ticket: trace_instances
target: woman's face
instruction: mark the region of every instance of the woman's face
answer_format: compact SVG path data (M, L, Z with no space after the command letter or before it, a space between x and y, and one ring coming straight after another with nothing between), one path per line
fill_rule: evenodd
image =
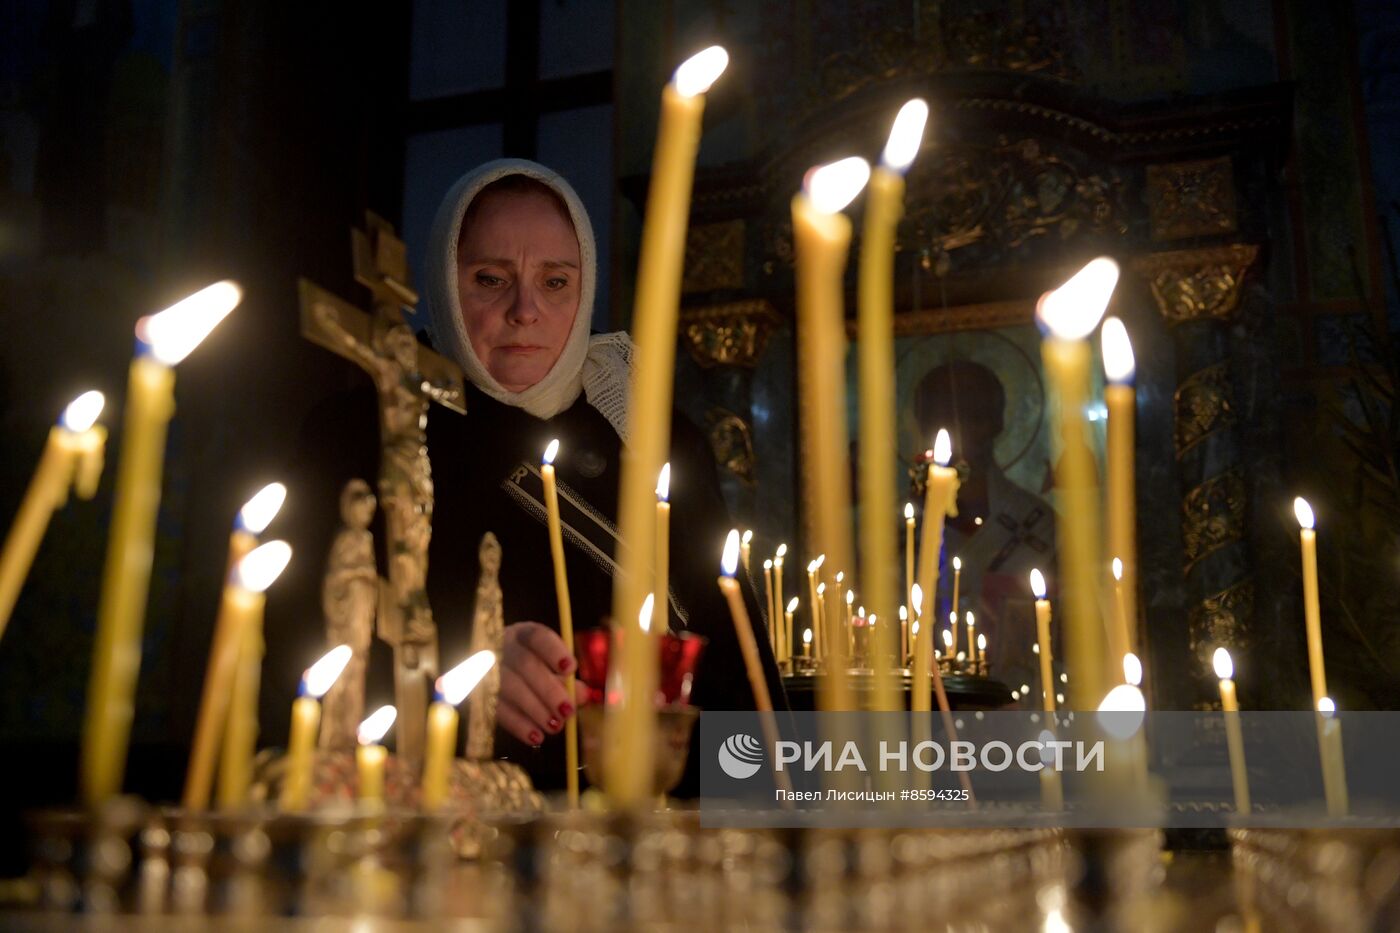
M521 392L545 378L561 354L572 328L580 300L580 249L575 231L554 200L542 192L493 192L483 195L458 243L458 292L462 314L472 348L491 376L509 391Z

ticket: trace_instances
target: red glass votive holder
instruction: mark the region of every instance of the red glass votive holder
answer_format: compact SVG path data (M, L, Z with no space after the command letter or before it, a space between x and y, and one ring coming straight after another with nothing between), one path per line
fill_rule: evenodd
M664 635L657 639L659 655L659 682L656 700L656 706L689 705L696 669L707 642L703 636L684 632ZM606 628L595 628L576 633L575 648L578 661L578 681L581 686L581 703L600 703L604 701L613 636L613 630Z

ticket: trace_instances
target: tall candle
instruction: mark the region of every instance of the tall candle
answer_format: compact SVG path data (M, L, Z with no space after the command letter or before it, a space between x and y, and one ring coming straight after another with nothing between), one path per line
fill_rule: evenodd
M938 565L941 550L945 516L957 514L956 499L958 484L957 472L948 465L951 460L951 440L947 430L939 429L933 451L933 461L929 464L925 487L925 500L920 557L919 585L922 597L919 615L923 619L935 620L934 604L937 590ZM911 700L911 709L926 710L931 708L928 686L932 678L938 676L936 669L929 673L931 665L931 647L921 653L916 650L914 679L915 693Z
M1131 653L1133 648L1129 622L1130 616L1127 606L1128 601L1124 579L1124 563L1120 558L1114 557L1111 564L1113 580L1113 607L1111 615L1112 621L1109 643L1111 652L1115 657Z
M380 707L360 724L357 731L357 747L356 754L358 785L358 797L362 802L374 804L382 803L384 795L384 776L387 751L381 743L383 738L396 719L397 711L391 704Z
M965 614L965 618L967 637L967 651L969 659L975 668L978 660L978 655L977 640L978 634L975 629L976 622L974 613L969 611Z
M1118 266L1110 259L1094 259L1061 287L1041 297L1036 313L1047 335L1041 346L1045 370L1059 402L1056 423L1060 449L1056 470L1057 504L1057 539L1061 564L1067 662L1075 674L1075 686L1071 691L1073 709L1096 710L1106 693L1107 670L1104 659L1104 627L1098 606L1103 567L1098 558L1098 543L1101 532L1093 459L1085 427L1085 408L1089 395L1091 351L1087 340L1102 316L1118 278Z
M256 548L242 557L229 574L222 596L207 664L182 801L185 809L200 810L208 807L213 781L216 755L231 707L244 630L251 627L261 630L265 603L265 591L280 575L291 557L291 547L284 541L273 541Z
M784 613L786 631L793 632L794 615L799 604L799 598L795 596L789 600ZM804 643L804 656L809 655L809 643Z
M954 571L953 587L951 608L953 617L955 621L959 614L960 604L960 581L962 565L960 557L955 555L952 559L952 563ZM971 632L969 632L969 641L971 638ZM972 646L969 642L969 650Z
M978 633L976 642L977 648L977 664L981 670L979 671L985 675L987 639L985 633Z
M901 666L910 658L909 627L909 616L906 606L900 606L899 611L900 633L900 645L899 662Z
M1137 651L1134 635L1137 622L1137 564L1135 486L1135 391L1133 385L1135 361L1130 339L1122 322L1117 317L1109 317L1102 323L1101 340L1104 368L1108 383L1104 395L1107 412L1107 549L1121 564L1121 572L1115 572L1116 610L1114 617L1119 654Z
M1038 739L1042 744L1042 767L1039 773L1042 807L1047 810L1054 811L1062 810L1064 805L1062 783L1059 772L1052 765L1056 758L1049 751L1051 742L1056 740L1054 732L1047 728L1039 734Z
M811 647L813 640L813 629L809 628L804 628L803 637L803 655L804 659L811 659Z
M902 216L905 187L903 175L919 151L929 106L919 98L904 103L894 122L879 166L871 173L867 195L858 280L858 353L860 418L858 424L859 468L861 574L866 603L875 618L894 619L898 588L894 548L887 524L895 503L895 383L893 282L898 224ZM888 624L870 629L873 676L873 709L886 712L901 708L891 665L896 649L894 627Z
M636 351L630 386L627 443L622 447L619 498L619 537L626 545L613 591L612 620L625 631L633 634L641 605L654 579L655 529L653 486L669 447L681 278L692 185L706 91L728 65L727 52L716 45L697 54L682 64L664 90L641 244L633 319ZM621 639L618 700L608 704L605 721L606 789L614 804L628 807L642 804L651 797L656 723L655 697L659 657L650 638L626 637Z
M814 654L819 660L822 656L823 636L823 626L820 614L820 601L818 597L818 574L825 555L819 555L819 557L809 562L807 569L810 607L812 616L812 625L814 640Z
M771 559L766 559L764 563L765 597L765 604L764 611L767 618L769 639L775 658L777 658L779 625L777 619L774 602L774 595L772 585L772 567L773 563Z
M80 792L84 803L94 806L120 792L127 754L141 654L141 639L154 551L167 427L174 412L174 369L238 303L242 293L232 282L221 282L204 289L161 312L141 319L137 325L138 353L130 368L120 453L98 611L82 741Z
M916 581L915 574L915 514L912 502L906 502L904 508L905 546L905 567L904 590L906 637L903 655L911 658L912 645L907 638L907 626L913 622L915 615L915 607L913 603L912 588Z
M1098 707L1098 721L1101 729L1107 734L1104 774L1094 783L1112 796L1142 798L1148 793L1147 779L1146 746L1142 731L1146 708L1144 696L1136 686L1121 683L1108 692Z
M746 577L751 575L750 557L751 555L751 543L753 535L752 530L745 530L741 537L741 561Z
M104 454L106 429L95 422L103 407L104 398L101 392L89 391L81 395L66 407L57 425L50 430L41 458L0 553L0 638L4 631L53 512L66 504L70 488L75 486L80 498L90 499L95 492Z
M1349 804L1341 737L1341 723L1336 717L1335 702L1325 695L1318 703L1316 712L1318 727L1318 735L1326 803L1329 816L1336 818L1345 817L1349 810Z
M1043 574L1038 568L1030 572L1030 586L1035 599L1035 611L1037 630L1037 642L1042 688L1042 708L1048 714L1053 715L1055 711L1052 647L1050 630L1051 616L1051 605L1047 598L1047 589Z
M1224 718L1236 813L1249 815L1251 807L1244 747L1240 723L1235 683L1233 679L1233 663L1228 651L1220 646L1213 654L1213 665L1218 680Z
M1315 521L1314 513L1308 501L1300 497L1294 500L1294 511L1300 526L1300 537L1306 637L1313 701L1314 708L1327 696L1325 668L1321 636Z
M435 683L434 700L429 709L424 764L420 787L422 809L437 810L448 802L451 769L456 753L459 719L457 708L488 673L497 660L494 652L482 649L439 677Z
M776 659L781 663L789 658L791 645L790 638L791 634L786 625L782 612L785 602L785 595L783 581L783 570L787 548L787 544L783 543L778 547L773 560L774 586L774 607L778 633Z
M546 447L541 468L559 621L560 635L569 657L575 656L571 603L563 545L554 462L559 450L559 441L555 438ZM566 792L570 808L577 808L579 799L578 758L579 753L577 719L571 715L565 725L566 777ZM577 707L575 674L572 667L565 678L565 690L570 706Z
M656 613L651 631L663 635L670 631L668 618L670 585L669 580L669 550L671 504L669 503L670 463L666 462L661 468L655 489L656 497L656 547L654 592L658 595Z
M292 812L304 810L308 805L313 784L316 744L321 718L320 700L332 686L352 657L352 649L347 645L340 645L328 652L307 670L303 676L297 699L293 703L285 772L279 803L282 810Z
M825 633L822 637L822 650L820 654L821 659L825 660L827 651L826 646L833 630L826 612L825 597L826 585L823 581L817 584L816 597L816 607L814 613L815 619Z
M869 165L862 159L848 158L809 171L803 191L794 197L791 206L795 252L801 457L804 464L803 507L813 533L814 549L827 555L827 577L852 565L849 456L844 377L846 352L843 278L851 236L851 222L840 213L861 190L869 177ZM819 706L824 710L851 709L847 678L848 632L832 624L829 673L820 682ZM835 619L842 610L839 600L827 608Z

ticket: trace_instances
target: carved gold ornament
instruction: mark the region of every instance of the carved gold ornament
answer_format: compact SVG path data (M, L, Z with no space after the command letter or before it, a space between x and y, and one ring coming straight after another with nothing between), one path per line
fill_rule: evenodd
M1183 526L1184 573L1189 574L1196 564L1219 549L1244 538L1245 518L1245 485L1243 472L1237 468L1207 480L1187 493L1182 502Z
M767 301L747 300L702 308L683 311L680 320L682 337L692 359L703 368L725 365L753 368L765 349L768 336L782 320Z
M1175 449L1178 459L1210 435L1235 423L1232 386L1229 380L1228 363L1222 361L1192 374L1180 385L1174 396L1175 422Z
M1234 233L1238 228L1235 192L1231 159L1227 155L1218 158L1148 166L1146 170L1147 199L1153 240L1161 241Z
M1227 319L1238 306L1243 280L1258 256L1258 246L1251 244L1232 244L1226 246L1151 254L1131 261L1132 268L1147 281L1158 310L1170 324L1206 318Z

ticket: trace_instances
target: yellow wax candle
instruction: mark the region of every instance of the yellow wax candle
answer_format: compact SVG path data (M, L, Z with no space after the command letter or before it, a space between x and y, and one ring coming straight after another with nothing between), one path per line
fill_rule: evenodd
M1102 324L1101 339L1105 373L1109 383L1104 392L1107 415L1107 549L1122 566L1115 572L1116 610L1115 617L1117 648L1119 653L1138 652L1134 635L1137 623L1137 567L1135 485L1135 391L1132 383L1135 373L1135 361L1130 339L1122 322L1117 317L1109 317Z
M121 445L97 622L82 741L79 790L85 804L96 805L120 792L127 754L141 654L141 639L154 551L166 434L174 409L174 366L184 359L238 303L242 293L232 282L218 282L161 312L138 321L137 336L141 349L130 368Z
M819 555L819 557L810 562L807 567L810 607L812 615L812 627L814 639L813 648L815 655L819 660L822 656L823 634L823 627L820 612L820 601L818 597L818 574L825 555Z
M968 611L965 616L965 621L967 633L967 651L969 659L974 666L978 663L978 647L977 642L978 634L975 630L975 616L972 611Z
M859 468L861 573L868 607L876 618L894 619L898 589L894 547L886 523L895 506L895 490L891 479L895 474L895 385L893 281L898 223L902 217L905 186L903 176L919 150L929 109L924 100L913 99L903 105L894 122L879 166L871 173L866 202L858 280L858 362L860 387ZM896 652L892 625L871 628L870 640L873 674L873 709L892 712L900 707L890 661Z
M1300 497L1294 501L1295 514L1300 525L1300 537L1306 635L1314 708L1327 696L1325 668L1321 637L1315 522L1314 513L1308 501Z
M805 628L803 634L803 657L810 660L811 656L811 649L813 638L813 630L810 628Z
M775 656L778 662L785 662L790 656L790 633L783 617L784 598L783 571L787 547L783 542L778 548L773 561L774 591L774 616L778 635Z
M951 613L955 620L959 614L960 604L960 581L962 565L960 557L955 555L952 559L954 573ZM971 639L971 633L969 633L969 640ZM971 645L969 641L969 650Z
M814 169L808 174L803 191L794 197L791 207L795 253L801 457L804 463L803 507L817 551L828 556L827 575L852 565L849 450L844 379L846 351L843 278L851 237L851 222L841 212L867 183L870 168L863 159L849 158ZM847 679L848 631L840 625L840 595L827 608L830 618L829 673L820 682L819 704L822 710L852 709Z
M1037 642L1042 688L1043 710L1048 714L1054 715L1055 710L1052 647L1050 630L1051 616L1051 606L1047 598L1047 588L1043 575L1039 569L1033 569L1030 574L1030 584L1035 600L1035 610L1037 630Z
M905 565L904 592L906 631L907 637L907 625L914 620L916 610L912 596L912 588L916 581L915 574L915 514L913 504L907 501L904 508L905 536ZM905 657L910 657L911 645L906 641L903 652Z
M789 601L785 609L785 627L788 632L794 631L793 622L795 612L799 604L799 598L794 595ZM809 643L804 643L804 656L809 655Z
M383 802L387 751L381 743L384 736L395 721L397 714L396 708L390 704L379 708L362 722L357 731L358 742L356 755L358 783L358 799L364 803L379 804Z
M559 618L560 634L569 656L573 657L575 652L570 593L568 586L554 464L560 442L556 439L550 442L544 454L541 471L547 515L547 522ZM578 767L578 729L576 717L570 716L565 725L566 773L566 790L569 806L577 809L579 798ZM575 675L572 668L565 678L565 688L569 703L577 708Z
M488 673L497 660L493 651L483 650L477 652L438 678L435 684L435 698L429 708L424 763L420 789L422 809L438 810L448 803L451 770L456 754L459 717L457 708Z
M1335 702L1325 695L1318 703L1316 713L1325 797L1329 816L1336 818L1348 816L1349 798L1345 773L1340 721L1336 717Z
M977 637L977 664L983 669L981 673L985 673L987 639L985 633L979 633Z
M1218 681L1224 717L1236 812L1240 814L1250 814L1251 807L1244 748L1235 685L1233 678L1233 663L1228 651L1221 646L1214 651L1213 664Z
M765 597L765 605L764 610L767 617L767 629L773 653L776 660L778 648L778 626L776 612L774 606L774 595L772 585L772 569L773 563L771 559L767 559L764 563Z
M1109 643L1111 653L1116 656L1121 656L1132 652L1132 641L1129 623L1130 616L1127 606L1127 597L1124 579L1124 564L1120 558L1115 557L1112 561L1113 589L1114 601Z
M741 561L746 577L751 575L750 559L751 557L751 543L753 535L752 530L745 530L741 538Z
M228 576L215 624L193 739L182 803L186 809L201 810L208 807L213 782L215 762L221 736L224 732L236 681L240 647L245 629L252 627L261 632L265 601L265 591L283 571L291 557L291 548L285 541L273 541L256 548L241 558ZM230 548L235 551L246 545L242 537L252 538L247 532L236 530Z
M66 503L70 487L74 487L82 499L90 499L95 492L101 469L107 429L94 423L101 412L104 402L102 393L89 390L67 406L57 425L51 429L38 465L0 553L0 638L4 631L53 512Z
M1094 784L1113 797L1133 797L1143 800L1148 793L1147 778L1146 746L1142 731L1146 708L1144 696L1137 686L1121 683L1108 692L1098 707L1098 723L1107 736L1104 773Z
M1086 339L1097 325L1109 301L1118 276L1118 267L1111 259L1094 259L1061 287L1041 297L1036 313L1047 335L1041 346L1045 371L1057 399L1056 433L1060 442L1056 472L1057 502L1057 542L1061 563L1067 661L1075 676L1071 707L1082 710L1097 709L1106 692L1107 672L1103 642L1105 629L1098 607L1103 565L1098 560L1098 544L1101 533L1093 457L1085 428L1085 409L1089 394L1091 351Z
M656 612L651 631L660 634L669 632L668 612L669 608L669 547L671 506L669 502L670 466L669 461L662 466L655 490L657 498L656 507L656 535L655 582L654 591L658 596Z
M652 487L669 447L681 276L695 160L698 148L705 93L727 66L728 54L716 45L683 62L664 91L641 243L633 319L636 360L631 377L627 443L622 449L619 497L619 534L626 546L613 592L613 623L631 632L654 575L655 523ZM608 704L605 721L606 791L616 805L637 806L650 799L655 748L656 715L654 698L658 677L658 657L650 638L633 637L621 639L618 702Z
M1039 773L1042 808L1051 811L1061 811L1064 807L1062 782L1059 772L1052 766L1055 759L1053 754L1043 750L1042 755L1042 767ZM1055 741L1055 733L1047 728L1039 734L1038 739L1046 749L1050 748L1048 743Z
M832 629L828 618L825 597L826 584L822 582L817 585L814 618L824 632L822 636L822 649L819 656L822 660L826 659L828 650L827 646L831 638Z
M940 429L935 440L933 462L929 465L926 480L925 501L920 558L919 586L922 598L918 613L921 618L933 620L938 576L938 563L941 550L945 516L957 514L956 499L958 484L957 472L947 465L951 460L951 440L946 430ZM915 652L914 692L910 708L921 711L932 709L929 695L931 652L931 644ZM938 677L937 670L932 670L932 677Z
M909 660L909 618L906 606L899 606L899 613L900 633L899 656L899 663L902 667L908 658Z
M347 645L340 645L330 650L306 671L302 679L299 694L293 704L284 778L279 803L283 811L294 812L305 810L309 803L314 780L315 750L321 718L320 700L332 686L352 657L352 649Z

